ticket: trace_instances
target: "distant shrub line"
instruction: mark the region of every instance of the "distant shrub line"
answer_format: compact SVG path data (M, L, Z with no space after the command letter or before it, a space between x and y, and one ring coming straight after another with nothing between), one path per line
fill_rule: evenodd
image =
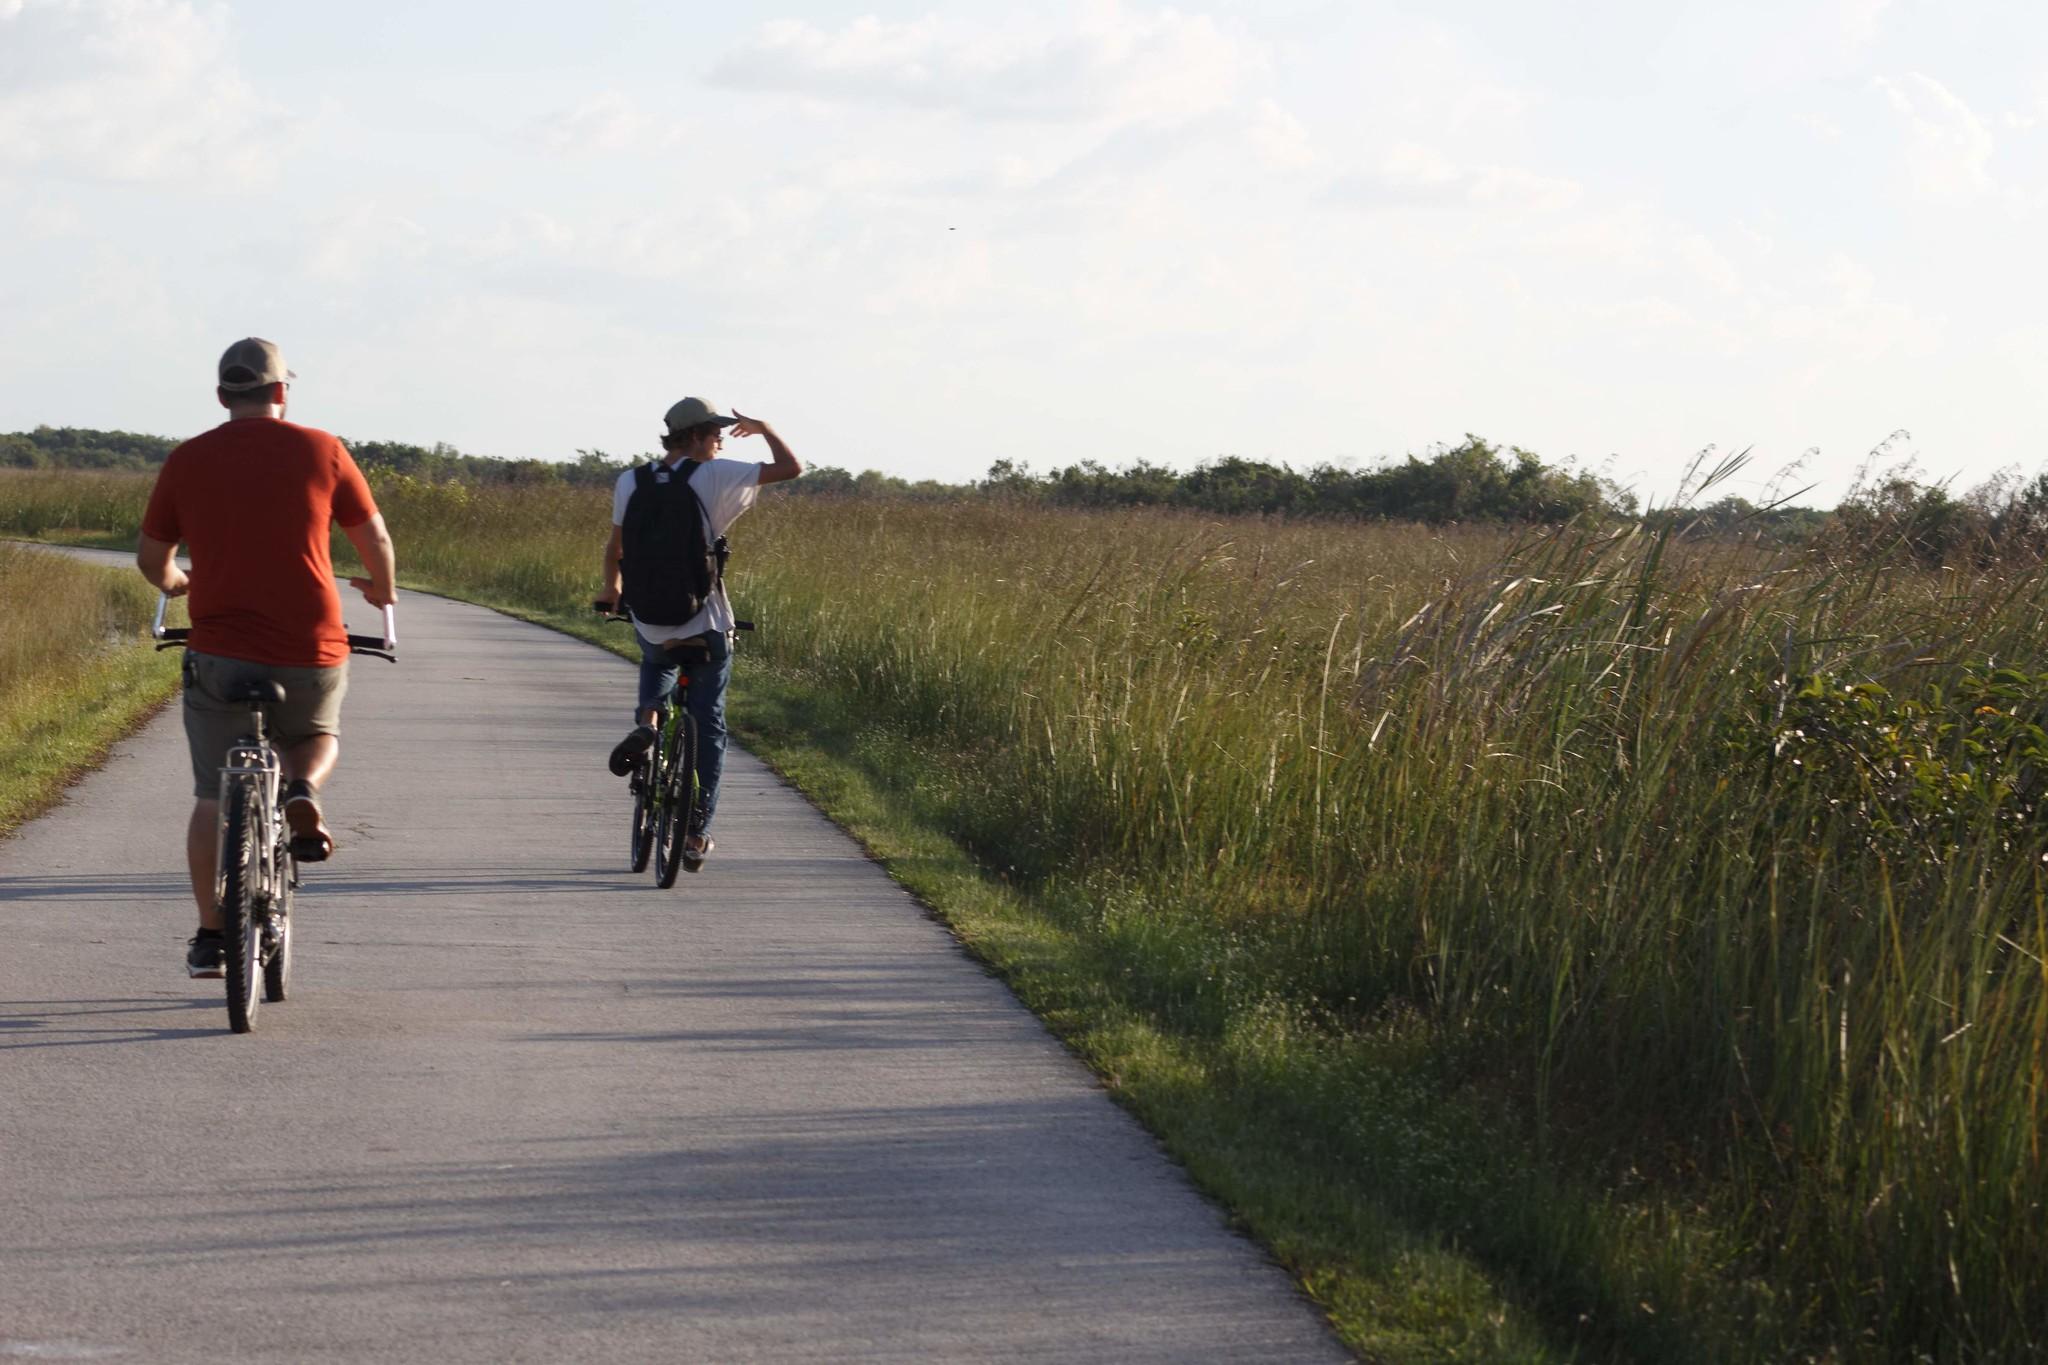
M1586 516L1620 516L1634 513L1635 497L1598 474L1552 465L1520 447L1501 448L1470 434L1457 444L1435 447L1424 455L1362 469L1321 463L1305 470L1230 454L1183 473L1140 460L1118 470L1089 459L1040 473L1014 461L998 460L982 479L959 484L905 479L872 470L857 473L831 466L813 467L793 491L810 496L856 496L938 501L998 498L1074 508L1167 507L1222 515L1253 514L1313 519L1555 524ZM350 447L364 467L436 482L457 481L478 485L608 486L634 459L580 449L573 460L507 459L464 454L451 446L350 440ZM169 437L46 426L0 436L0 468L144 470L158 466L177 442Z
M2048 470L2027 479L2011 471L1961 495L1906 468L1869 472L1832 511L1724 496L1707 505L1639 511L1636 495L1605 477L1469 434L1461 442L1365 468L1322 463L1303 469L1234 455L1220 456L1184 473L1140 460L1115 470L1089 458L1040 473L1009 459L996 461L982 479L956 484L816 465L789 492L799 496L885 498L923 502L997 500L1067 508L1161 507L1216 515L1259 515L1298 520L1527 525L1640 520L1652 532L1669 528L1720 537L1748 536L1778 545L1812 544L1862 562L1883 558L1929 566L2039 556L2048 550ZM573 460L513 459L465 454L449 445L349 440L349 446L365 469L431 482L480 486L609 487L620 471L642 459L579 448ZM174 437L40 425L31 432L0 433L0 469L151 470L179 443Z

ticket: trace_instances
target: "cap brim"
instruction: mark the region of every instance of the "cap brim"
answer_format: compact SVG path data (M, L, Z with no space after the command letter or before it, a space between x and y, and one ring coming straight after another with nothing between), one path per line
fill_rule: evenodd
M250 392L280 383L295 381L297 376L295 371L288 370L283 379L261 379L253 381L234 383L219 381L217 385L221 390L228 392Z

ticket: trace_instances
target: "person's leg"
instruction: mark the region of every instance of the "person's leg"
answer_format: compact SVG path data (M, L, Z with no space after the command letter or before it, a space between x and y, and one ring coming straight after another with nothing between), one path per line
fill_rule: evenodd
M730 648L724 635L715 632L709 635L710 655L706 661L691 663L685 699L696 728L696 768L699 787L698 809L690 832L696 837L708 835L715 813L727 736L724 707L724 698L731 671Z
M182 713L192 774L194 803L186 832L187 863L201 931L219 932L220 917L213 897L218 835L219 773L229 748L247 726L247 711L223 700L226 681L235 671L236 662L189 651L183 665Z
M287 781L303 781L316 793L329 778L338 758L338 737L330 734L315 734L299 741L279 754L283 774Z
M218 801L214 799L197 799L194 804L188 823L186 847L192 892L198 909L200 929L218 931L221 926L219 910L214 901L214 885L217 844Z
M284 816L290 829L294 854L302 861L318 861L332 855L334 843L317 796L338 762L340 713L348 679L346 664L327 668L278 668L273 677L286 688L286 703L271 720L284 783Z
M632 772L655 742L659 708L673 696L679 672L673 660L661 645L651 643L636 631L641 657L634 729L613 748L607 764L614 775L625 776Z
M659 708L673 697L680 671L673 657L662 645L651 643L636 633L641 653L637 707L635 715L636 724L650 726L655 724Z

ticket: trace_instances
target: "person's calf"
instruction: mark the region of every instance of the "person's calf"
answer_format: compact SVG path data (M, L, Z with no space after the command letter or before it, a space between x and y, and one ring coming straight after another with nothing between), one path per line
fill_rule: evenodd
M209 798L197 799L188 821L187 842L188 871L201 929L218 930L221 924L219 911L214 899L215 861L217 850L218 800Z

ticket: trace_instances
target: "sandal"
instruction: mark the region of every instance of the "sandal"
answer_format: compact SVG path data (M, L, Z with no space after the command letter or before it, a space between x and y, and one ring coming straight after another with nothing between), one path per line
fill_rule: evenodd
M334 846L331 834L325 826L318 800L309 784L300 778L287 785L284 803L284 815L291 833L290 852L300 862L323 862L332 855Z
M701 871L706 857L715 847L714 841L704 836L689 836L685 841L681 862L684 870L693 873Z

